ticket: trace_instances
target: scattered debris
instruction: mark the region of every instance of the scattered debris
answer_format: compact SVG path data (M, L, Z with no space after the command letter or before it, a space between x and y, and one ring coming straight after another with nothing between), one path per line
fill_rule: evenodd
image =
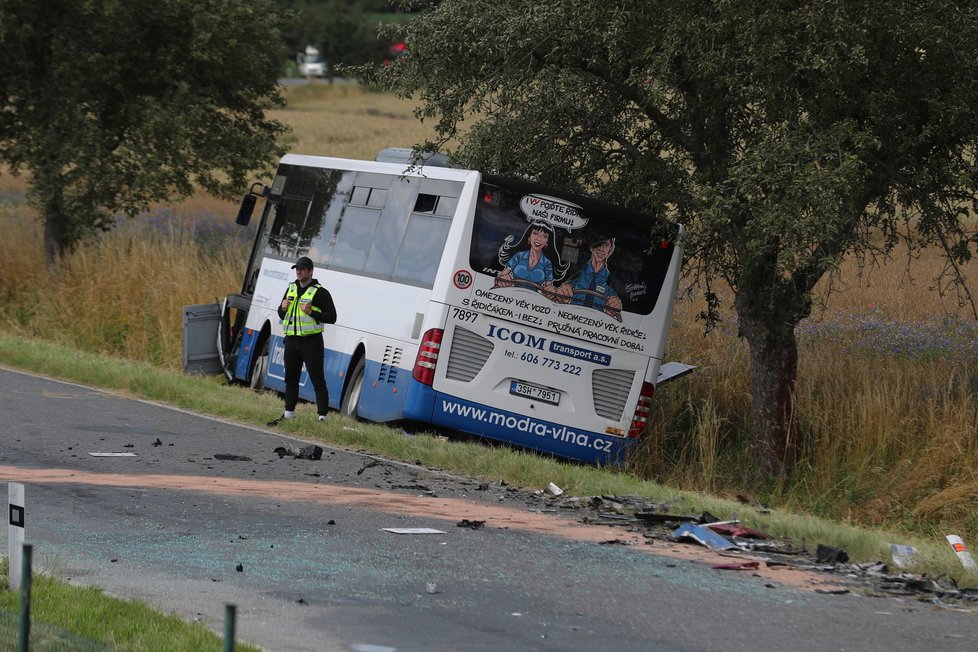
M441 593L436 583L428 582L426 585L426 592L429 594L436 594Z
M725 570L754 570L758 569L760 565L758 561L744 561L742 562L721 563L712 565L712 569Z
M899 544L891 544L891 556L893 564L897 567L902 569L910 566L914 563L913 559L917 551L915 547L911 545Z
M550 482L547 487L547 491L554 496L559 496L565 492L558 486L552 482Z
M214 455L214 459L225 461L252 461L252 458L249 457L231 454L226 454L220 453Z
M691 539L713 550L726 550L737 549L737 545L707 527L688 523L684 523L672 534L672 538L676 540Z
M821 544L818 544L816 552L816 558L818 562L829 564L844 563L849 560L848 554L845 550Z
M90 456L97 457L134 457L138 455L135 453L127 452L89 452Z
M383 528L383 530L389 532L397 534L447 534L443 531L431 528L421 527L415 528Z
M753 529L741 526L735 521L731 522L719 523L709 523L707 527L717 533L727 537L737 538L768 539L767 535Z
M670 524L685 522L697 522L699 517L687 515L679 515L666 513L644 512L639 512L634 515L637 519L651 523Z
M427 486L419 484L413 484L409 485L392 485L391 489L412 490L416 490L431 494L433 491Z
M357 471L357 475L361 475L365 470L382 464L376 460L372 460L367 462Z
M299 449L289 446L275 447L274 452L278 454L280 459L288 455L298 459L320 460L322 456L323 451L322 447L315 445L311 445Z
M162 446L162 443L160 439L158 437L151 445L155 447Z
M485 525L485 521L481 520L475 520L463 519L457 523L457 527L469 528L470 529L477 530L481 528Z
M240 563L236 565L235 570L238 572L243 572L243 564Z
M950 534L945 536L949 543L961 562L963 567L969 570L978 571L978 566L971 555L961 537L954 534Z

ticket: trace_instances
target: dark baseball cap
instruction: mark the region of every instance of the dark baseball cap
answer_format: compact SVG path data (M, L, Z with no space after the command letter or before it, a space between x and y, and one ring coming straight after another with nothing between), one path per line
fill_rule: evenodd
M292 267L292 269L300 268L313 269L314 267L314 262L309 258L304 256L300 257Z

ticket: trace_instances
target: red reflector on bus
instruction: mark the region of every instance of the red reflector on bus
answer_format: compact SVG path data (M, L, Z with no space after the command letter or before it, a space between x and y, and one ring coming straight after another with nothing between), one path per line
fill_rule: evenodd
M417 381L428 386L432 385L443 335L443 329L432 329L424 333L413 370L413 378Z
M630 428L629 427L628 437L633 438L639 437L644 431L647 425L649 417L651 413L651 405L654 392L654 388L653 384L645 382L642 387L639 398Z

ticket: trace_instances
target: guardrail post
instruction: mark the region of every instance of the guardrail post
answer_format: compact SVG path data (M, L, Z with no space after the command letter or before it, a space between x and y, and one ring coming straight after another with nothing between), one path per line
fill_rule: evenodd
M31 585L32 581L32 546L24 544L23 548L21 574L21 594L20 625L19 652L28 652L29 648L30 624Z
M223 652L233 652L235 645L235 633L236 607L232 604L226 604L225 615L224 640Z

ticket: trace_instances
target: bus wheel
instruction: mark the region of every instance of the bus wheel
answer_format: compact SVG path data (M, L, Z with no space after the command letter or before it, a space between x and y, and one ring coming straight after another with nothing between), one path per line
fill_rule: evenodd
M348 417L359 418L359 404L362 392L365 373L365 361L364 357L360 357L357 361L351 374L344 394L341 406L341 414Z
M267 338L262 345L260 353L256 357L249 382L249 386L256 391L262 391L266 388L265 383L265 377L268 370L269 362L269 346Z

